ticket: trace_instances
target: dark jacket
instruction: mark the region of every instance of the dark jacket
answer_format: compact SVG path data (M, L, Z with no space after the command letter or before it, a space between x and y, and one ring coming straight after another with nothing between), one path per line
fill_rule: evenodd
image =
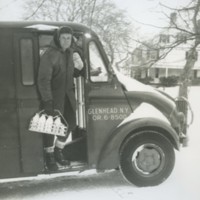
M60 110L62 114L64 111L65 94L69 99L70 103L74 110L76 109L76 105L74 91L74 84L73 79L74 71L73 60L73 56L72 58L73 51L71 48L67 50L64 52L59 48L57 47L53 41L49 47L46 51L42 56L40 62L39 70L38 75L38 86L42 101L47 101L52 100L53 102L54 109Z

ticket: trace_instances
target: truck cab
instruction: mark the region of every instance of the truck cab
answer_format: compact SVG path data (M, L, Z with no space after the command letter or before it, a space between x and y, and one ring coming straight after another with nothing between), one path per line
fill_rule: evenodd
M93 169L101 170L114 169L120 169L126 180L138 186L147 186L160 184L169 176L173 169L175 161L174 149L179 150L181 145L187 140L186 120L184 114L177 106L177 101L163 92L122 75L111 65L98 36L89 28L81 24L53 22L0 22L0 29L0 150L0 179L30 176L48 173L59 173L69 171ZM42 134L29 131L28 127L31 117L40 110L40 99L37 86L37 75L40 58L52 40L54 32L59 26L70 26L74 33L74 40L80 48L81 56L84 66L84 75L74 79L74 88L76 96L76 110L77 131L67 143L64 152L65 158L71 160L71 166L66 168L60 166L58 171L51 172L46 169Z

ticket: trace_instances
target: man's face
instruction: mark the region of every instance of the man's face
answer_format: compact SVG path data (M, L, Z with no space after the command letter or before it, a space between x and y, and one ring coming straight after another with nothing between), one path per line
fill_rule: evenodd
M60 41L61 48L65 51L65 50L71 46L72 39L72 35L67 33L63 33L65 34L61 34L59 39Z

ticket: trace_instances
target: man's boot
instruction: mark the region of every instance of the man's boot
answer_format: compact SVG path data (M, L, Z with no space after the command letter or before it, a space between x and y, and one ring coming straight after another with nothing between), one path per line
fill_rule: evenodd
M58 170L58 167L55 160L54 152L46 152L46 164L47 168L51 171L55 171Z
M54 152L55 154L55 158L58 163L65 166L70 165L70 161L69 161L65 159L63 154L62 149L61 149L57 147L56 146Z

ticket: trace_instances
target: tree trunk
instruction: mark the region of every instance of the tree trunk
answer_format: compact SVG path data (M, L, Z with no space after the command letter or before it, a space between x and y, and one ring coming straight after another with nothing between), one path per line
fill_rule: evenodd
M195 48L193 48L188 52L187 59L187 60L182 73L180 77L180 80L181 84L179 90L179 96L181 96L187 98L188 98L188 86L190 85L191 77L191 73L195 63L197 59L197 53Z
M190 50L187 55L187 60L182 73L180 77L180 80L181 84L179 90L179 97L183 97L187 99L188 99L188 87L190 86L191 82L191 73L197 59L197 56L196 49L194 48ZM183 102L179 104L180 108L180 111L183 112L186 118L186 121L188 121L188 107L186 102L181 100ZM186 123L183 129L183 133L187 134L187 125Z

